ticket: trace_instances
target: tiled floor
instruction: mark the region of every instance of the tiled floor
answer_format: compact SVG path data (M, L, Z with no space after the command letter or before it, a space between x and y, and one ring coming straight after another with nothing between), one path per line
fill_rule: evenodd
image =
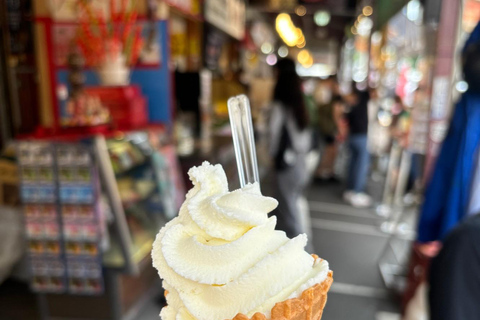
M371 209L355 209L343 203L341 197L342 185L314 185L308 190L308 194L313 232L313 241L317 254L329 261L331 268L334 272L334 284L331 289L327 305L322 320L384 320L384 314L395 315L399 313L399 299L385 287L379 268L378 263L388 241L388 236L380 231L379 227L384 220Z

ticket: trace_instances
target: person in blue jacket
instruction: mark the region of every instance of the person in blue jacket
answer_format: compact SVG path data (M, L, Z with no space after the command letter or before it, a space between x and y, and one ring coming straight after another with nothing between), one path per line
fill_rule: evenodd
M429 278L430 286L429 296L430 320L480 320L480 160L479 153L480 131L480 22L468 40L463 51L464 77L469 87L456 106L448 133L445 139L430 182L428 186L419 224L419 241L426 243L434 241L442 243L441 250L431 261Z
M421 212L418 229L418 242L425 243L435 241L442 241L448 233L453 228L468 215L474 213L476 209L480 209L480 193L475 197L480 181L480 176L476 175L479 162L478 147L480 140L480 82L475 78L480 78L480 56L475 57L476 52L480 52L480 23L473 31L464 48L463 53L465 79L469 85L468 91L463 94L454 111L449 130L443 143L430 181L426 190L424 203Z

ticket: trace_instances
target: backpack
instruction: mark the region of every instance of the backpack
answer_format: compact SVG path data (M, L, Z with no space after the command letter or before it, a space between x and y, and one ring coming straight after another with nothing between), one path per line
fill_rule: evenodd
M275 168L278 171L282 171L287 169L291 167L295 164L295 153L293 149L293 146L290 135L287 128L286 119L283 122L279 145L277 153L274 158Z

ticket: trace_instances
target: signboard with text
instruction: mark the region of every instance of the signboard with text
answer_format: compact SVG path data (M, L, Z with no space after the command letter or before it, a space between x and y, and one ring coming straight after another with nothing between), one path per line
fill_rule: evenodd
M205 20L214 26L240 41L244 38L245 30L245 4L243 0L205 0Z

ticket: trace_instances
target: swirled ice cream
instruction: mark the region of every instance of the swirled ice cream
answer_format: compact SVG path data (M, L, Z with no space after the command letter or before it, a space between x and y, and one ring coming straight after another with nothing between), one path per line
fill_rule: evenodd
M204 162L202 166L190 168L189 175L194 186L187 194L178 216L161 229L154 243L152 253L153 263L163 281L163 285L167 293L167 307L163 308L160 315L163 320L218 320L231 319L240 313L249 317L258 312L263 313L268 320L272 309L277 302L299 297L304 290L322 282L326 279L329 271L328 262L315 258L303 250L308 240L304 233L290 240L284 232L275 230L276 216L268 217L268 213L275 209L278 203L275 199L261 195L259 186L255 183L229 193L226 176L221 166Z

